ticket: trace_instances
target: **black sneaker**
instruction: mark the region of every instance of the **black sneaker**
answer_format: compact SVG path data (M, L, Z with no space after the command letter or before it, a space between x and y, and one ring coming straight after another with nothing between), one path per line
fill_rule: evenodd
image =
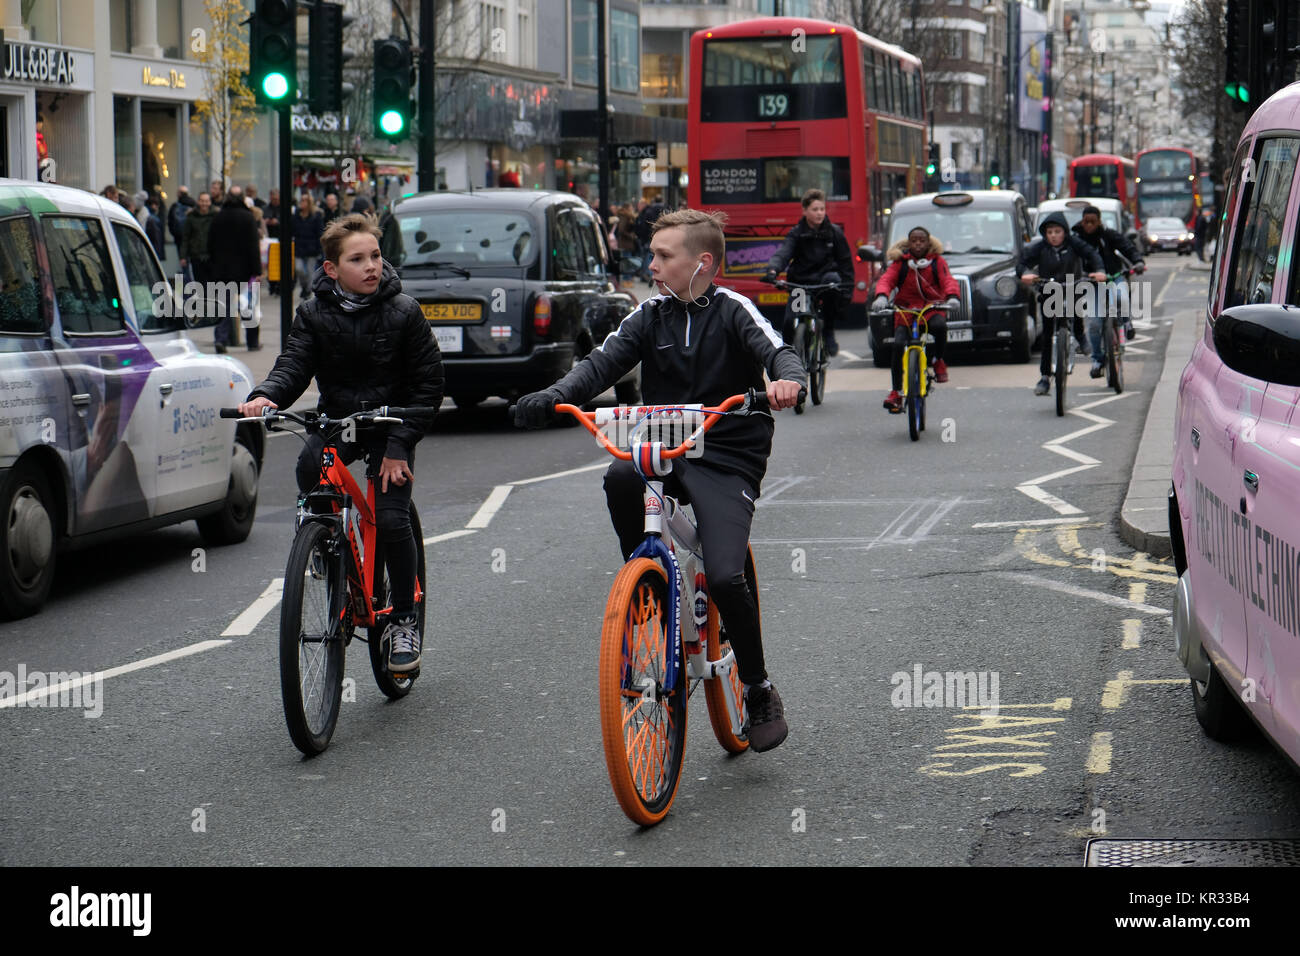
M1125 336L1127 341L1132 341L1135 337L1137 333L1132 321L1130 321L1125 324Z
M1036 385L1034 391L1035 395L1041 396L1049 394L1050 386L1050 380L1047 376L1043 376Z
M421 642L415 617L411 616L388 624L383 639L388 648L388 661L390 673L407 673L419 670L421 661Z
M839 350L838 344L833 333L828 330L825 336L826 351L829 357L834 357L838 354Z
M748 688L746 700L749 718L747 734L751 749L757 752L764 752L779 746L788 736L788 727L784 717L783 704L774 686L766 688L755 685Z
M1104 373L1103 363L1099 361L1094 360L1090 370L1090 378L1096 379L1101 378Z

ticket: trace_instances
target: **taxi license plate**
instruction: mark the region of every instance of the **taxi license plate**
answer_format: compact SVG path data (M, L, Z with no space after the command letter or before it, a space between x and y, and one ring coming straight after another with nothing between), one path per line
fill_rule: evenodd
M426 319L432 322L462 322L479 321L482 317L482 303L440 302L420 304L422 311Z
M760 292L758 298L760 304L785 304L788 299L788 293L782 292Z
M433 329L438 346L442 353L458 353L463 351L463 329L458 326L455 327L434 327Z
M955 329L950 329L948 333L948 340L952 342L969 342L973 340L973 330L969 328L957 328Z

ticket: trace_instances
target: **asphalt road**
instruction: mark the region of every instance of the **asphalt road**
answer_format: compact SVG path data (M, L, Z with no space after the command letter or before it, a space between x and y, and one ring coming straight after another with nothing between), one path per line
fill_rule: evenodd
M19 707L0 710L0 751L6 755L0 819L0 864L701 864L1080 865L1088 837L1268 837L1300 829L1300 785L1290 767L1259 737L1228 748L1201 735L1171 641L1172 567L1123 545L1117 519L1171 321L1194 321L1207 277L1164 255L1149 274L1157 313L1128 353L1129 390L1117 397L1076 366L1066 418L1031 391L1038 367L953 356L950 381L931 396L928 432L912 444L903 418L881 410L889 372L870 367L864 331L845 331L824 404L799 417L782 412L753 531L769 670L785 701L791 738L775 752L727 757L713 740L699 695L693 701L683 781L670 817L648 832L631 825L614 802L603 763L596 698L597 645L605 597L619 558L600 492L605 455L577 428L521 433L506 427L503 407L448 412L418 450L416 495L427 541L430 599L424 673L409 698L389 704L374 686L364 645L349 648L347 698L330 750L307 761L289 743L279 699L276 592L292 534L294 437L270 440L257 523L244 545L205 551L192 524L67 557L46 610L0 629L0 672L99 671L145 662L106 679L96 709ZM996 715L923 693L929 672L976 673L1001 704Z

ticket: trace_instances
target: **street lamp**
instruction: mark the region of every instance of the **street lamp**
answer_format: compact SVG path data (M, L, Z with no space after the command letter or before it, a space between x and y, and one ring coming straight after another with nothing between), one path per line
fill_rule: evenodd
M1005 85L1004 104L1006 112L1006 143L1004 155L1004 169L1007 183L1011 182L1013 132L1014 128L1014 99L1016 83L1015 74L1017 59L1014 54L1014 24L1012 16L1012 8L1016 0L1004 0L1006 15L1006 47L1004 60L1005 66L1004 87ZM980 11L986 16L996 16L1003 5L996 2L989 2Z

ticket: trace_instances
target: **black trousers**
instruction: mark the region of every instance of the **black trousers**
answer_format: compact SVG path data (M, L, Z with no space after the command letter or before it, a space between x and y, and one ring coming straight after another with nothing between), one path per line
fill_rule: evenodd
M894 344L891 359L891 378L893 391L902 390L902 364L904 351L911 342L911 334L910 327L896 326ZM947 338L947 328L945 316L933 314L928 323L928 330L934 337L934 343L927 353L929 362L936 362L944 358Z
M693 505L699 531L709 592L719 611L736 658L739 677L745 685L760 683L767 678L761 636L761 625L756 597L750 590L744 574L750 531L758 490L747 478L692 461L677 460L665 483L665 492ZM625 561L644 539L644 485L630 462L617 461L607 470L604 483L608 507Z
M389 572L394 619L413 613L415 583L417 568L417 549L409 514L413 479L400 486L389 481L387 493L382 490L382 483L377 480L375 514L378 538L384 548L385 562ZM296 478L300 492L308 492L320 481L320 462L325 440L320 435L309 435L297 461ZM367 461L367 475L377 475L384 456L385 444L336 443L344 464L349 464L364 456ZM406 463L414 471L413 452Z

